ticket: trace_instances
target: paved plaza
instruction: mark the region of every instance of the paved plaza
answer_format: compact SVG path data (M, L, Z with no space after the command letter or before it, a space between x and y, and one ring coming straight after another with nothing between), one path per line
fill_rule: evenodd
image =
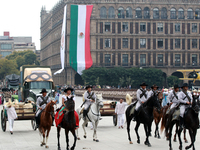
M119 129L113 125L112 117L102 117L103 119L99 123L97 131L97 135L100 142L92 142L93 129L92 131L89 126L86 128L87 134L87 139L83 139L83 130L81 125L79 131L79 135L81 138L81 140L77 141L76 150L84 150L82 149L91 150L139 150L137 149L144 150L167 150L169 149L168 145L168 141L165 140L163 134L161 135L161 139L157 139L153 137L150 137L150 142L152 145L152 147L148 147L143 144L145 140L145 133L142 124L139 129L139 133L141 138L141 144L137 144L136 141L137 141L136 136L134 129L135 124L136 123L132 122L131 127L131 135L133 144L129 144L127 137L126 124L124 129ZM46 147L40 147L41 138L38 131L39 130L33 131L31 124L31 121L27 121L15 121L14 126L14 133L15 134L11 135L8 129L8 121L7 124L7 128L6 132L0 131L0 150L44 150ZM49 147L49 150L57 150L57 134L56 127L52 127L50 134L48 143ZM66 150L65 134L63 129L61 135L61 146L62 150ZM199 131L196 138L197 140L195 144L197 150L200 150L200 136ZM82 102L82 97L76 97L76 107L80 106ZM173 142L173 149L178 150L178 142ZM73 138L70 132L69 136L70 138L70 146L73 142ZM152 130L154 131L155 127L153 122ZM187 133L187 137L190 143L189 135ZM189 144L184 143L183 145L184 147ZM0 109L3 109L1 104ZM82 121L80 123L82 126Z

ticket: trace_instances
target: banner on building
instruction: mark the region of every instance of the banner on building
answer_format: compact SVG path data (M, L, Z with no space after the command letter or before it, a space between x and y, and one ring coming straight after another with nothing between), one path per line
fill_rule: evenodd
M67 5L65 5L64 9L63 22L62 26L61 39L60 51L61 65L61 69L54 73L54 75L59 74L64 70L65 58L65 41L66 27L66 23L67 9Z
M71 5L71 13L70 11L71 16L70 35L70 40L69 55L69 59L70 65L75 71L81 75L83 70L85 70L91 67L93 63L90 50L90 19L93 7L93 5Z

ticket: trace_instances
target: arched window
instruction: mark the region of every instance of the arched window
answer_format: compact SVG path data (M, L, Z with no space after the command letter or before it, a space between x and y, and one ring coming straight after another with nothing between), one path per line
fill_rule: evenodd
M172 19L176 19L177 18L176 15L176 9L174 8L173 7L170 11L170 18Z
M200 19L200 9L196 9L195 12L195 19Z
M130 7L126 8L126 18L132 18L133 17L132 13L132 9L133 8Z
M100 18L107 18L107 11L106 7L102 6L104 7L101 7L100 12Z
M150 19L150 9L147 7L145 7L144 10L144 18L146 19Z
M167 10L164 6L161 10L161 19L167 19Z
M184 10L181 8L179 8L178 13L178 19L184 19Z
M108 18L115 18L115 11L114 7L110 6L112 7L109 7L108 14Z
M193 19L193 10L191 8L187 10L187 19Z
M159 19L159 9L158 8L154 8L153 11L153 19Z
M136 8L136 18L142 18L142 12L141 8L137 7L139 8Z
M119 7L118 10L118 18L124 18L124 8L123 7Z

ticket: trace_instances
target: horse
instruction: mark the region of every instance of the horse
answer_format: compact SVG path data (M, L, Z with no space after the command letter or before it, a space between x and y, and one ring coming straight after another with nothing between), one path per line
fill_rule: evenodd
M137 137L137 143L140 144L140 138L138 133L138 129L141 123L143 122L146 135L146 142L145 140L144 144L150 147L151 145L148 139L151 131L151 127L153 120L153 108L156 107L159 112L161 108L159 103L158 98L159 93L157 94L153 93L155 94L153 95L143 104L139 110L138 115L136 117L136 123L135 130ZM131 110L133 106L133 104L127 108L126 113L127 128L129 143L132 144L133 144L131 140L130 133L130 123L133 118L133 114L130 114Z
M69 141L68 135L69 131L71 132L74 137L74 141L73 145L70 149L73 150L74 150L76 145L77 137L75 133L75 129L76 123L74 114L74 110L75 104L73 98L73 97L68 98L67 96L67 101L65 103L65 107L63 111L64 115L64 116L60 125L58 126L57 127L57 137L58 143L57 147L58 145L58 150L61 150L60 145L60 133L61 127L65 129L65 133L67 146L66 149L69 150Z
M163 115L162 116L163 112L163 106L160 111L159 113L155 107L153 110L153 114L155 125L156 126L155 133L154 137L156 138L156 136L159 140L160 138L160 136L158 128L159 129L159 127L158 127L161 119ZM161 95L159 100L160 106L162 105L163 93L162 92L158 93Z
M191 143L190 145L185 148L188 149L193 146L193 150L195 150L194 144L197 130L199 126L198 111L199 113L199 96L194 95L192 101L192 107L188 108L185 113L184 116L185 128L189 130L189 132L191 139ZM179 120L173 120L172 122L172 112L169 116L167 121L168 125L166 124L168 127L164 129L167 131L165 132L169 134L169 149L172 150L172 146L171 141L172 131L174 124L177 124L179 128L176 129L176 133L178 133L179 143L180 143L179 148L181 150L182 150L182 148L181 133L183 129L179 127ZM169 129L169 133L168 131Z
M185 147L185 149L191 149L189 148L193 147L193 150L195 150L194 141L195 143L197 130L199 127L199 121L198 117L199 111L199 95L197 96L198 95L193 95L192 106L186 109L188 110L185 111L184 118L185 128L189 130L189 134L191 139L191 143L190 145ZM183 129L181 128L179 128L178 132L179 142L180 146L179 144L179 149L182 150L182 142L180 136L181 138L181 133Z
M43 141L41 142L41 146L46 145L45 147L47 148L50 146L47 146L47 144L49 133L51 129L53 119L52 121L52 114L54 114L54 105L55 105L57 101L53 102L55 101L50 101L46 106L44 110L41 113L40 120L39 131L43 136ZM47 130L46 137L46 144L45 141L45 133Z
M98 98L97 98L95 102L91 104L89 111L86 116L86 118L83 123L82 125L84 132L84 138L88 137L86 135L85 125L86 126L88 122L92 122L94 132L93 135L93 141L99 142L98 138L97 140L97 136L96 132L100 117L100 110L103 106L103 101ZM83 113L82 115L81 110L84 108L80 107L76 110L79 116L79 121L80 121L82 117L83 119ZM77 128L76 132L78 139L79 141L80 139L80 137L78 135L78 130Z

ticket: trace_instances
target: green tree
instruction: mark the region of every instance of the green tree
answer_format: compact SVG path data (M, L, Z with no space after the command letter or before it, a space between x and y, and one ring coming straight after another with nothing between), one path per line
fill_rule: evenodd
M124 85L125 81L124 77L120 77L122 78L119 78L119 85L122 87Z
M24 55L25 63L25 64L29 65L33 65L35 63L36 59L36 55L33 53L30 52Z
M19 55L15 60L16 60L17 65L17 69L20 69L21 66L25 64L25 60L24 57L23 57Z
M171 76L167 77L168 86L171 87L175 85L173 84L179 84L180 83L180 79L176 76Z

